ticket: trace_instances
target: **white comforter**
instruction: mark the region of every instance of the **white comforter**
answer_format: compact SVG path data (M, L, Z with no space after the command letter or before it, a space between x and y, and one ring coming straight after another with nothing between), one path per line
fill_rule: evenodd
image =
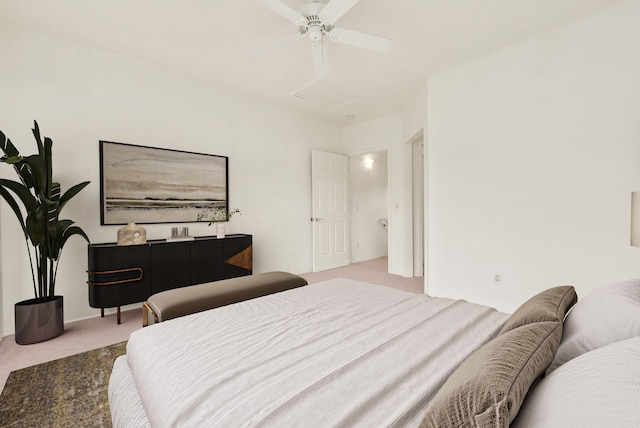
M417 426L428 403L446 378L468 354L496 335L507 316L487 307L456 300L434 298L351 280L339 279L300 288L157 324L133 333L127 347L127 355L117 362L110 384L110 403L115 426L144 426L142 411L133 416L127 407L143 407L151 427L231 427L254 426L288 427Z

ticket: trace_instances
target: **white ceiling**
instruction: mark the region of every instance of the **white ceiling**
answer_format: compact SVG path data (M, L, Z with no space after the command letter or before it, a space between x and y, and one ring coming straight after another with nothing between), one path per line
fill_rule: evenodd
M431 73L507 45L620 0L362 0L340 19L337 26L395 40L393 48L387 56L331 42L327 49L332 73L316 85L309 40L304 39L256 60L248 56L251 51L297 31L296 26L251 0L0 0L0 20L88 45L174 73L198 79L278 105L342 125L353 123L345 118L350 115L356 116L355 122L401 110L417 86ZM302 94L314 96L333 94L340 100L357 100L334 110L335 101L330 99L315 105L292 95L304 88ZM281 0L297 10L306 0Z

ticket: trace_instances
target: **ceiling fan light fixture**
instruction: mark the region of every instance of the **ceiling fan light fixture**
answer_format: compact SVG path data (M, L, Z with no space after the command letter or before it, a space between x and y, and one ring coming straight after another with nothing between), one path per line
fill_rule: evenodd
M334 27L330 23L326 21L319 15L315 14L311 15L305 16L305 20L298 24L298 29L299 33L303 36L307 36L315 42L319 41L324 35L329 33Z
M322 40L324 34L322 29L318 26L313 26L308 29L307 34L310 40L315 41L313 42L318 42Z

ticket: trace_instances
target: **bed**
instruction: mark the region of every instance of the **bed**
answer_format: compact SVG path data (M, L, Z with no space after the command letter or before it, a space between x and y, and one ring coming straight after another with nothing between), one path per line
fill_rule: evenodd
M109 384L109 400L114 427L219 427L268 426L278 427L467 426L544 426L545 409L550 396L543 393L517 415L528 391L551 364L560 345L565 315L577 300L572 287L556 287L533 297L511 316L491 308L459 300L429 297L353 280L337 279L238 303L160 323L132 333L125 355L116 360ZM628 400L640 398L640 338L633 328L615 337L615 355L631 355L636 360L620 362L621 377L631 378L619 403L625 420L640 421L636 405L625 405ZM576 358L563 362L533 390L544 387L547 381L561 378ZM628 316L633 320L640 314L640 281L625 289L639 304ZM512 366L508 375L501 372L505 366ZM574 346L565 353L577 352Z

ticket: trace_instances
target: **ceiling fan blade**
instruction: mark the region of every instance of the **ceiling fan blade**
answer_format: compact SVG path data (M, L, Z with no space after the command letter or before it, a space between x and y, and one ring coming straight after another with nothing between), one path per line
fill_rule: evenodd
M334 24L354 6L361 0L330 0L326 6L322 9L320 13L325 19Z
M339 29L334 29L329 33L332 39L337 42L368 50L379 53L388 53L391 49L394 43L392 40L376 36L355 31L338 28Z
M253 0L260 4L264 7L279 15L293 23L297 24L305 20L304 16L299 13L293 9L277 0Z
M301 38L297 35L290 35L258 48L249 53L250 57L255 59L260 58L270 53L275 50L291 45L297 42Z
M317 79L321 79L329 75L329 66L327 53L326 49L326 45L321 41L313 45L312 50L313 60L316 77Z

